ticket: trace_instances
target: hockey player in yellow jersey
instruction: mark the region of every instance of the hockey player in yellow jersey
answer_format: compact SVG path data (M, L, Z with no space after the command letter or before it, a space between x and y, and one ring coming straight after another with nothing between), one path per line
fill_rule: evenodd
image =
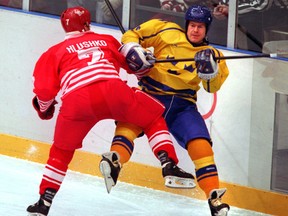
M196 103L197 99L197 92L200 88L201 82L204 89L208 92L213 93L219 90L226 79L229 73L225 60L215 60L215 57L224 56L221 52L210 45L206 37L210 25L212 21L212 17L209 9L202 6L194 5L187 9L185 16L186 24L185 29L174 23L156 19L150 20L125 33L122 38L123 45L120 51L126 58L127 63L135 72L139 79L139 86L142 90L160 101L166 108L164 115L166 121L170 132L175 138L180 146L186 149L191 159L194 163L196 176L199 187L205 192L211 212L211 216L226 216L230 208L228 204L222 202L221 198L227 190L224 188L219 188L219 180L217 168L214 159L214 153L212 147L212 141L204 120L198 111ZM124 163L128 161L133 150L133 140L140 134L141 130L133 125L122 122L118 122L111 148L111 151L121 152L120 162ZM169 161L165 152L159 152L158 157L162 165L163 176L169 180L173 179L173 173L165 172L165 168ZM155 60L146 48L153 47L155 59L171 59L171 62L159 63L155 63ZM176 61L181 58L195 58L195 61ZM153 150L158 147L150 143L150 147Z

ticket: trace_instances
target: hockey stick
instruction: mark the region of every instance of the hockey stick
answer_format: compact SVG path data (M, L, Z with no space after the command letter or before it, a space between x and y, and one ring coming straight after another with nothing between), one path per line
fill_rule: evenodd
M238 25L237 25L239 30L244 34L255 43L258 47L262 48L263 45L262 42L261 42L249 32L241 25L238 23Z
M250 55L230 56L223 56L217 57L214 59L218 60L225 59L225 60L232 59L238 59L257 58L271 58L284 57L288 57L288 42L287 40L284 40L280 41L273 41L265 42L263 45L263 50L262 48L263 54L254 55ZM156 59L155 63L173 62L182 61L195 61L195 59L193 58L186 58L174 59L170 58L172 59Z
M225 59L225 60L232 59L236 59L253 58L265 58L270 57L274 58L277 57L277 54L258 54L260 55L256 55L238 56L227 56L215 57L216 60L220 60ZM190 61L195 61L195 59L193 58L181 58L179 59L156 59L155 63L173 62L177 62Z
M263 54L254 55L226 56L217 57L214 59L218 60L225 59L225 60L234 59L238 59L257 58L270 58L283 57L287 57L288 53L288 41L284 40L282 41L272 41L264 43L262 51L263 51ZM196 61L195 60L194 58L184 58L176 59L170 58L172 59L156 59L155 63L174 62L192 61Z
M117 24L120 29L123 35L125 32L125 30L115 11L111 4L109 0L105 0L105 2L107 5Z

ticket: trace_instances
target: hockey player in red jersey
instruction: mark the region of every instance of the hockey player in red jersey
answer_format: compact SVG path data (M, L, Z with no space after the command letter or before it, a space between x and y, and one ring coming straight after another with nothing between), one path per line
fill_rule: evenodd
M131 88L121 80L118 72L121 67L134 74L128 67L124 57L118 51L121 45L115 38L109 35L99 34L90 31L90 14L88 10L82 7L67 8L61 15L61 22L66 34L65 40L53 46L43 53L36 63L33 75L35 96L31 101L41 120L52 119L57 102L55 98L59 91L63 92L61 96L62 104L57 119L54 135L54 140L51 146L49 156L40 185L40 198L38 202L27 207L28 215L48 215L51 204L65 177L69 164L73 157L75 150L81 148L83 139L94 125L102 119L113 119L117 121L128 122L142 128L151 143L160 144L155 154L162 150L168 155L168 159L177 165L178 160L165 122L162 116L165 107L159 102L140 90ZM115 185L121 168L121 160L126 157L115 151L102 154L101 168L108 189ZM150 68L151 64L144 60L140 70ZM185 173L187 178L194 178L191 174Z

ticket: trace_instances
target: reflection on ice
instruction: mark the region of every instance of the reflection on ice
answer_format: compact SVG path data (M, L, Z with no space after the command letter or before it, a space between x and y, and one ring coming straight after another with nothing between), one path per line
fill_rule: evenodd
M142 216L172 216L177 215L186 216L209 216L210 214L206 201L199 200L164 192L120 182L113 188L110 194L107 194L103 179L98 177L83 174L74 172L68 172L60 190L54 200L50 212L50 216L61 216L65 215L70 216L96 215L103 216L133 216L137 215ZM0 183L0 211L1 215L7 215L20 216L27 215L26 210L27 206L37 201L39 197L38 192L38 185L42 176L43 165L27 161L0 155L0 170L1 174ZM265 215L259 213L232 207L229 216L254 216Z

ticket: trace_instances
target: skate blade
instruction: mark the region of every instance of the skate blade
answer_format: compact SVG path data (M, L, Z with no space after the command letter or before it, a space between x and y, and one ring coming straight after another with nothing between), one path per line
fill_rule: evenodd
M105 181L105 185L108 193L110 193L110 192L112 188L115 184L110 174L111 173L111 169L109 163L106 161L101 161L100 164L100 170L103 176Z
M193 179L181 178L174 176L166 176L165 179L165 185L166 187L175 188L189 189L197 187Z
M39 213L28 213L28 216L46 216L46 215Z
M225 208L221 209L218 213L219 216L228 216L228 210L229 212L228 208Z

